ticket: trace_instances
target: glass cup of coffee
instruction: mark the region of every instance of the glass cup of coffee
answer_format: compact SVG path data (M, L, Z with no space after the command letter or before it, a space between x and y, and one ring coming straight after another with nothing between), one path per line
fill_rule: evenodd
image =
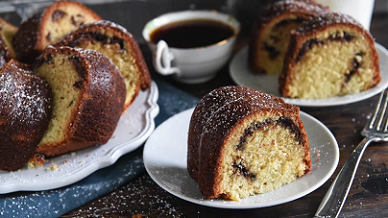
M230 15L215 11L201 10L190 10L164 14L148 22L143 29L143 37L148 43L153 53L153 64L157 72L163 75L173 75L174 79L181 82L190 84L206 82L216 76L217 71L227 62L231 55L238 34L240 30L240 25L238 21Z

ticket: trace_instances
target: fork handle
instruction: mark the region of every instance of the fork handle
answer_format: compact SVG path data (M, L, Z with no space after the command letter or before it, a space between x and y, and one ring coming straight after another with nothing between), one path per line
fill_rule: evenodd
M344 204L350 189L361 158L366 148L370 143L373 140L369 138L364 138L354 150L350 157L344 165L339 173L328 190L321 203L315 215L317 217L324 217L337 218Z

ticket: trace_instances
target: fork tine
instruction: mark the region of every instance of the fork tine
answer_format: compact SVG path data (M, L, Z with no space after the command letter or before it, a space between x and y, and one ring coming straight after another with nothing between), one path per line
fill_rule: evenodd
M383 97L386 90L384 90L380 95L378 103L373 114L373 116L369 123L368 128L371 129L373 128L376 120L379 113L382 102Z
M388 122L388 113L385 113L384 116L385 125L383 131L386 132L387 132ZM384 107L384 111L386 111L388 102L388 92L386 89L385 91L387 95L386 95Z
M375 111L372 121L370 125L370 128L374 128L373 127L378 115L380 114L377 125L375 127L377 131L381 131L383 126L383 131L386 132L387 130L388 121L387 123L388 113L387 114L386 111L388 100L388 93L387 95L388 88L381 93L378 104ZM384 97L385 95L385 99Z

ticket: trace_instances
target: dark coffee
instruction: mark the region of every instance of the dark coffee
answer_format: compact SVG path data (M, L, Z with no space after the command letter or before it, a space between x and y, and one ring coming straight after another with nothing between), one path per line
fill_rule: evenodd
M187 20L185 21L181 21L168 24L158 28L151 33L150 37L150 41L156 44L160 39L166 41L169 47L180 48L193 48L206 46L210 45L215 44L230 37L234 35L234 30L229 26L225 24L218 22L210 20Z

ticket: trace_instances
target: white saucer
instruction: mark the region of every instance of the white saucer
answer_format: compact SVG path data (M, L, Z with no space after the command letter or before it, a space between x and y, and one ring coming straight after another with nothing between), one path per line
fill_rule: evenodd
M154 119L159 112L159 106L157 105L158 93L158 89L156 83L152 82L150 89L144 92L140 92L138 96L132 104L121 117L112 138L104 145L91 147L70 153L51 158L45 162L43 167L39 167L32 169L23 168L17 171L13 172L0 171L0 194L8 193L18 191L36 191L52 189L62 187L76 182L86 177L97 170L115 163L117 159L123 155L136 149L145 141L155 128ZM55 164L59 167L52 172L48 169Z
M144 148L143 158L146 170L154 181L161 187L172 194L187 201L201 205L219 208L238 209L257 208L273 206L289 202L302 197L313 191L325 183L330 177L336 169L339 159L339 151L337 143L334 137L328 129L319 121L313 117L301 111L301 119L305 126L311 147L312 171L293 182L280 188L268 193L253 196L243 199L239 202L220 200L208 200L203 197L200 192L197 184L189 175L187 171L187 136L189 123L193 109L189 109L170 118L160 125L151 135L147 141Z
M276 96L281 97L278 88L278 76L272 76L253 73L248 64L248 47L245 47L236 54L230 64L229 68L231 77L234 81L238 85L252 88ZM366 91L359 93L342 96L323 99L302 99L282 98L288 103L300 106L309 106L314 107L331 106L347 104L363 100L373 96L385 89L388 85L388 51L380 44L376 43L376 49L379 55L381 78L381 82L376 86Z

